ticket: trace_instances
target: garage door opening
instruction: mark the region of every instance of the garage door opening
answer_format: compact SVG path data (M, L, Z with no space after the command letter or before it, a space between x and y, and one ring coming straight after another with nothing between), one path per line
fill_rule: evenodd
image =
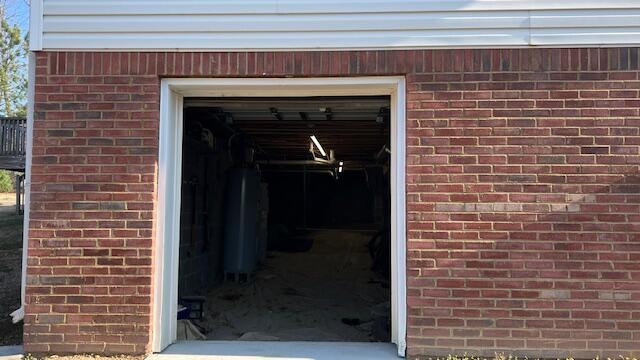
M333 138L339 139L340 133L331 132L332 136L326 137L308 126L303 130L305 147L301 150L305 161L288 155L284 159L288 163L280 163L265 156L266 152L250 134L237 127L242 117L220 107L225 101L241 99L243 103L249 103L253 100L288 100L292 103L302 98L309 102L314 99L337 100L348 98L352 100L384 100L389 106L387 127L389 134L387 148L381 148L375 153L379 158L387 156L388 176L390 195L390 313L390 342L397 345L397 355L404 356L406 348L406 239L405 136L405 80L401 77L351 77L347 78L283 78L163 79L161 88L157 215L154 255L154 279L152 352L177 351L186 354L205 353L209 355L221 354L226 349L232 349L253 355L270 353L272 345L260 349L255 347L261 344L282 344L280 355L290 357L294 355L290 350L298 348L305 354L316 350L333 352L340 347L336 342L297 342L285 341L249 342L227 341L178 341L178 316L184 316L184 306L196 315L200 301L205 313L208 312L206 296L212 289L201 290L202 295L179 285L182 271L178 267L189 273L190 265L180 264L181 246L186 241L187 248L182 247L183 253L191 251L192 262L197 262L197 237L204 236L198 232L198 222L205 223L203 215L213 216L215 209L207 205L206 211L198 210L203 206L202 199L212 197L215 190L207 190L206 196L193 195L206 180L208 185L216 174L212 168L206 166L207 172L183 178L183 161L189 160L193 164L198 157L201 169L204 161L201 157L183 153L183 145L193 128L186 129L190 112L212 112L223 118L221 131L235 126L234 133L247 133L243 135L229 135L226 144L214 136L214 129L195 131L201 134L194 138L201 150L227 146L227 158L242 164L254 162L260 166L259 179L267 179L276 184L278 178L301 176L299 168L287 171L292 165L290 161L320 162L326 174L318 173L317 164L301 163L307 183L309 193L315 176L330 176L327 171L333 172L335 182L348 184L351 175L357 180L357 163L352 163L340 154L339 146L332 144ZM273 227L290 238L305 239L294 244L314 242L322 243L323 239L315 231L335 231L352 230L360 234L364 233L370 241L372 232L362 221L359 225L352 221L349 225L340 227L341 222L351 218L337 218L332 226L319 227L313 222L328 218L310 209L323 208L312 204L313 196L308 194L305 209L309 210L303 218L308 222L300 229L286 225ZM317 113L321 114L320 120L333 120L334 109L313 104L314 109L293 112L296 120L306 123L316 119ZM260 266L251 275L231 277L212 271L211 276L217 276L219 284L239 283L243 285L257 280ZM269 120L285 120L286 104L268 107ZM340 316L340 323L350 326L362 325L364 318L353 316ZM368 343L357 343L367 349L385 351L389 349L388 343L380 342L376 344ZM183 186L196 201L192 203L184 202L185 214L191 208L191 217L183 215ZM379 126L379 114L384 119L386 110L377 107L373 126ZM223 264L224 256L216 265L200 258L199 262L220 269ZM186 235L181 226L184 222L193 224L193 230ZM289 256L301 255L300 251L276 251ZM267 210L267 234L269 234L269 218L279 211L273 210L271 215ZM299 295L294 291L280 288L280 293ZM350 348L352 342L341 342L342 349ZM239 299L236 293L219 300L232 299ZM321 183L316 187L322 187L326 195L328 185ZM378 286L385 290L383 284L376 283L374 278L371 285ZM217 166L219 172L225 166L231 167L235 164ZM249 334L248 338L261 336L261 334ZM210 241L206 243L208 249L214 246ZM266 280L273 277L268 274L262 277ZM219 181L229 181L221 175ZM276 169L269 172L262 170L268 168ZM320 201L327 201L326 197L320 197ZM232 109L231 104L226 104L227 109ZM251 183L249 175L245 184ZM289 180L299 186L299 181ZM221 282L220 274L223 280L227 277L227 282ZM217 191L227 188L221 185ZM192 270L192 274L204 273ZM324 254L325 259L334 257ZM365 247L365 255L370 251ZM267 185L267 194L271 191ZM191 345L198 343L198 348ZM320 151L321 146L326 154ZM215 231L207 228L207 232ZM287 245L293 242L285 241ZM238 337L238 331L233 336ZM290 208L283 206L286 211ZM310 339L315 337L305 336Z
M390 96L353 96L346 97L251 98L185 98L184 103L182 152L182 169L178 287L178 340L324 341L362 342L391 342L391 281Z

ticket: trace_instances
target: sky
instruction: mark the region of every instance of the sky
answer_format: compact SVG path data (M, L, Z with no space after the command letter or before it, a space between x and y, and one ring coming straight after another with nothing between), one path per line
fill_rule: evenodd
M0 0L0 3L4 3L5 5L7 17L10 23L14 23L19 25L24 35L28 31L29 13L29 9L28 0Z

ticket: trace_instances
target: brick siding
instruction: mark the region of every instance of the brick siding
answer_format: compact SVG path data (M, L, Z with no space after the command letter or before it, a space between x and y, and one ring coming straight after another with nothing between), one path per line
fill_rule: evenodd
M638 48L611 49L555 49L234 53L110 53L38 52L37 70L25 341L25 350L36 353L145 353L150 347L154 229L158 150L159 86L161 77L239 77L407 75L408 355L466 352L492 355L494 351L509 350L535 357L640 354L640 68Z

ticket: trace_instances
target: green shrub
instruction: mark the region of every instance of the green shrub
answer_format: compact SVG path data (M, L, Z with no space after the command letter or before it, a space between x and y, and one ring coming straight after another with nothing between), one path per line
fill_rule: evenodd
M12 192L14 191L12 178L9 172L5 170L0 170L0 193L7 193Z

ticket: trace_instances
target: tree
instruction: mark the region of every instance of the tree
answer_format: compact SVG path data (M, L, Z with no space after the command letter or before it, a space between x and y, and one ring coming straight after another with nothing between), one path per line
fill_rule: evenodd
M10 172L5 170L0 170L0 193L8 193L13 191L13 186Z
M27 50L26 39L22 34L19 26L8 21L4 7L0 7L0 116L26 116L27 69L26 60Z

